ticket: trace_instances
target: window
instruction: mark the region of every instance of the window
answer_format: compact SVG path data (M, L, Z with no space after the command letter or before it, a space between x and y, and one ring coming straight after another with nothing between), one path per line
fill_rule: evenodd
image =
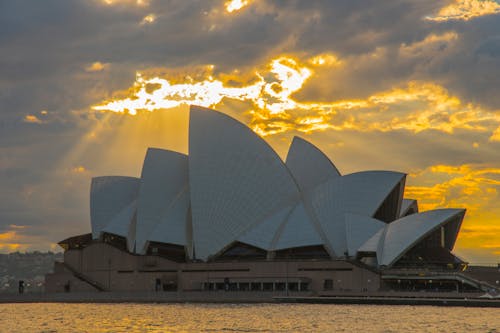
M280 291L284 291L286 288L286 284L283 282L276 282L275 285L275 290Z
M326 279L324 280L323 289L326 290L333 290L333 280L331 279Z
M271 282L264 282L263 285L263 291L273 291L273 283Z
M250 286L252 291L258 291L262 290L261 283L259 282L252 282Z

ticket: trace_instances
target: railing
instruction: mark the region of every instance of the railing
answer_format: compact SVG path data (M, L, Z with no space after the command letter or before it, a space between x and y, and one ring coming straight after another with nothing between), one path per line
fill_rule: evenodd
M423 278L430 277L450 277L458 281L466 282L470 285L478 289L483 291L487 291L492 289L499 290L499 288L485 281L482 281L472 277L463 272L451 271L429 271L413 269L411 270L405 270L399 269L397 270L388 270L383 272L383 275L388 276L418 276Z

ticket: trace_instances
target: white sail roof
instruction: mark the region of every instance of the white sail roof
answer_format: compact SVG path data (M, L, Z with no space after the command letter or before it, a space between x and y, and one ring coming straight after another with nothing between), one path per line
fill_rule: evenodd
M186 155L177 152L153 148L149 148L143 164L138 202L135 241L136 253L146 254L148 241L153 239L162 242L169 242L180 245L186 245L185 233L173 232L180 229L185 230L185 218L189 201L189 197L182 194L188 186L188 160ZM161 230L174 230L168 234L155 234L154 232L157 227Z
M348 252L347 240L346 239L345 213L352 213L372 217L383 203L396 186L400 186L401 182L405 181L405 174L397 172L385 171L365 171L329 179L326 183L319 185L311 194L310 199L315 214L328 241L327 248L333 251L332 256L342 256Z
M299 197L298 189L292 177L283 162L272 148L249 128L227 115L205 108L191 106L190 113L189 146L189 176L193 229L195 252L198 259L205 259L216 253L235 240L244 232L261 221L272 213L297 201Z
M384 227L377 232L358 248L357 252L373 252L377 253L377 257L381 257L383 241L380 241L385 237L386 227Z
M239 241L265 250L270 250L274 239L282 224L286 221L292 210L293 206L288 206L279 210L270 216L266 218L260 223L256 225L251 228L238 238Z
M148 241L152 241L172 244L184 246L188 244L188 237L189 237L187 228L189 209L189 192L186 185L184 190L181 191L168 208L165 214L153 229L147 239Z
M138 196L140 180L138 178L119 176L105 176L93 178L91 183L90 202L90 209L92 233L92 238L97 239L105 227L118 217L121 222L126 224L127 228L131 221L126 213Z
M283 225L278 232L275 237L274 245L272 247L273 250L280 250L288 248L300 247L317 245L321 245L324 243L314 226L302 202L299 202L294 208Z
M379 265L384 266L390 266L415 245L424 238L439 227L451 222L457 221L461 222L465 213L465 209L438 209L410 215L397 220L387 225L385 235L381 242L383 242L381 249L381 253L377 253L377 257Z
M400 216L398 217L403 217L412 213L418 213L418 205L417 200L412 199L408 199L404 198L401 205Z
M357 215L355 214L347 213L344 215L346 227L346 235L348 251L349 256L356 256L358 249L362 245L378 232L385 227L385 223L376 219L372 218L368 216Z
M286 159L286 165L297 182L301 190L306 191L313 188L322 183L331 177L339 177L340 173L335 166L325 154L315 146L309 142L299 137L295 136L289 149Z
M102 232L112 233L113 234L124 237L128 237L130 231L131 223L136 213L137 207L137 200L134 200L127 206L114 216L110 222L102 229Z

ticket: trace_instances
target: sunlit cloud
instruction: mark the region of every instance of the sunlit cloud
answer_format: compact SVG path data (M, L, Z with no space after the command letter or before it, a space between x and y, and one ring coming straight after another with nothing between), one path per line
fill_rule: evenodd
M156 15L152 14L149 14L142 19L141 24L143 25L147 24L151 24L155 22L156 20Z
M73 173L80 174L88 172L88 170L83 166L77 166L71 169L71 170Z
M247 6L252 1L250 0L229 0L225 2L225 8L228 13L232 13L233 12L238 11Z
M431 130L452 134L456 129L490 133L492 142L500 138L500 115L493 110L488 110L472 103L464 102L441 85L424 81L411 81L399 87L376 93L363 99L324 101L326 102L301 101L294 97L314 75L317 66L327 66L335 68L341 65L342 61L332 54L323 54L311 58L303 63L296 59L283 56L273 60L266 67L256 71L248 82L235 86L234 81L238 73L227 74L221 73L214 75L214 66L208 65L202 71L204 75L194 78L188 75L181 78L173 76L164 78L156 76L148 77L138 73L133 87L126 93L127 97L110 99L92 107L96 111L109 111L134 115L141 111L152 111L187 104L192 104L215 108L226 100L238 100L245 104L244 111L250 116L249 125L254 131L263 136L292 131L307 133L318 131L333 130L379 131L384 132L403 130L415 133ZM430 43L456 39L456 33L428 36L422 43ZM412 44L406 47L408 52L421 46Z
M443 33L439 34L432 33L427 36L422 40L409 44L402 44L400 48L400 52L402 56L409 57L419 57L422 53L427 52L431 49L442 53L442 49L447 46L456 41L459 37L457 33L453 31Z
M42 124L43 122L42 120L35 115L29 114L30 115L26 115L23 119L24 122L29 123L38 124Z
M149 0L101 0L102 2L103 3L107 5L131 5L144 6L148 6L149 4Z
M496 14L500 13L500 4L493 0L455 0L453 3L440 9L436 15L426 17L427 20L438 21L459 20L463 20L467 21L477 17Z
M25 243L21 240L22 236L19 235L17 231L13 230L9 230L0 234L0 252L12 252L17 251L24 250L29 247L29 244L23 244Z
M109 68L109 64L107 63L102 63L98 61L96 62L94 62L85 67L85 71L88 72L98 72L106 70Z
M29 228L28 226L11 224L6 227L8 228L0 233L0 253L6 253L18 251L24 252L27 251L32 251L40 247L40 245L46 243L46 240L39 236L34 235L28 232ZM50 244L50 249L58 249L54 244Z
M106 70L109 68L109 64L108 63L94 62L85 67L85 71L88 72L98 72Z
M500 207L498 207L500 186L500 168L483 165L463 164L465 165L436 165L411 173L407 179L408 184L405 190L405 197L417 199L421 211L445 207L455 208L460 207L468 209L457 243L457 248L467 256L472 252L471 256L489 258L500 250L500 222L498 218L500 214ZM483 264L491 264L491 262L483 262Z
M207 76L203 81L195 82L189 77L182 83L173 83L167 79L156 77L146 79L138 72L133 89L133 96L124 99L111 101L91 107L95 110L99 110L126 113L134 115L139 111L152 111L160 109L175 107L184 104L194 104L209 107L216 106L225 98L251 102L258 108L268 110L272 113L281 113L298 105L290 96L300 89L311 74L310 70L291 58L281 57L272 61L264 73L255 72L255 83L241 87L231 87L212 76L213 65L207 66Z
M311 65L316 66L339 66L343 64L343 63L337 56L333 54L325 53L326 54L321 54L313 57L308 61Z
M422 185L407 185L405 195L419 200L419 206L425 210L433 209L439 207L467 207L472 213L476 212L498 200L498 192L500 189L500 168L477 165L464 164L456 166L448 165L435 165L409 175L409 183L418 183ZM428 183L433 185L426 185Z

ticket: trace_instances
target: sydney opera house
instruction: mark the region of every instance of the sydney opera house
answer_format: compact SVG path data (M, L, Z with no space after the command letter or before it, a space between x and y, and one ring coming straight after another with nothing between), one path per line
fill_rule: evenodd
M465 213L465 209L441 209L419 212L417 201L403 197L406 174L392 171L366 171L343 175L321 150L299 137L294 137L284 162L268 143L243 124L224 114L213 110L192 106L190 112L188 155L151 147L146 154L140 178L121 176L103 176L92 179L90 198L91 233L68 238L58 243L65 249L64 262L56 263L54 273L46 276L46 291L224 291L305 293L323 295L340 291L417 290L472 290L481 288L477 281L460 273L467 264L452 252Z

